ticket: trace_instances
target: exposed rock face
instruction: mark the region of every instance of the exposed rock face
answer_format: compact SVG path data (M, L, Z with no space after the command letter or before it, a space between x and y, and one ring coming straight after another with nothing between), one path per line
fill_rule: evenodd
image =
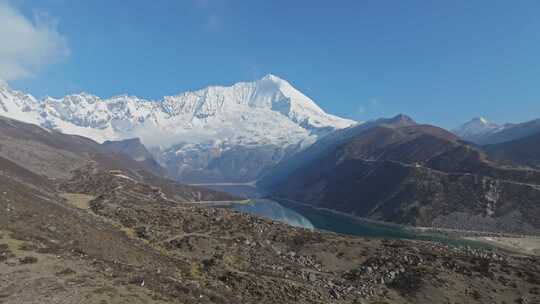
M455 135L433 126L414 125L403 127L378 126L363 132L297 170L282 182L273 187L274 195L363 217L402 224L460 229L528 233L540 233L540 171L513 169L502 167L488 160L482 152L459 141Z
M164 176L167 174L166 169L161 166L154 158L153 156L141 142L139 138L132 138L134 139L129 139L117 141L105 141L102 145L106 151L110 151L116 153L121 153L125 154L130 157L134 160L142 164L145 168L154 173L160 176Z
M129 156L136 161L140 162L144 162L144 161L153 159L152 155L141 142L139 138L134 138L130 139L116 141L106 141L102 144L106 149L111 151L124 153Z

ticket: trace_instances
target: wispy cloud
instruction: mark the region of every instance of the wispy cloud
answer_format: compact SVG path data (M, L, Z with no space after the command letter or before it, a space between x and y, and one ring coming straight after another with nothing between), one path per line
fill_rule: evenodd
M223 24L223 18L220 12L223 8L225 4L225 1L215 0L192 0L194 7L201 11L203 16L204 20L203 19L205 29L209 31L218 31Z
M193 0L194 5L199 8L207 8L209 6L210 0Z
M221 25L221 18L215 14L212 14L207 17L206 25L206 29L210 31L215 31L219 29Z
M45 12L35 12L32 20L26 17L6 0L0 0L0 41L4 42L0 49L0 78L4 81L9 81L32 76L38 71L44 67L68 56L70 52L65 37L57 31L57 21Z
M364 117L378 114L381 110L382 106L382 104L379 99L375 98L371 98L366 102L365 103L358 106L356 112L357 116L364 118Z

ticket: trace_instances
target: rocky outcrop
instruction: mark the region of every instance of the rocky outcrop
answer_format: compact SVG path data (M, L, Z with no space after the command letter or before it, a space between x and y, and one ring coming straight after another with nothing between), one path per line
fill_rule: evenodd
M115 141L105 141L102 145L107 152L119 153L123 153L144 166L148 170L153 173L159 176L166 176L167 174L166 169L161 166L154 158L153 156L142 143L139 138L134 138L130 139Z

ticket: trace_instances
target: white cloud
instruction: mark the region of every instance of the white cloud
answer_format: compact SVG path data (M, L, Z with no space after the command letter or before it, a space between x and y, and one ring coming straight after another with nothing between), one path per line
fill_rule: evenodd
M31 21L27 18L5 0L0 0L0 42L2 45L0 48L0 79L7 81L33 76L38 71L46 66L65 58L69 55L69 49L67 45L65 37L57 31L57 22L47 14L43 12L39 12L35 13Z

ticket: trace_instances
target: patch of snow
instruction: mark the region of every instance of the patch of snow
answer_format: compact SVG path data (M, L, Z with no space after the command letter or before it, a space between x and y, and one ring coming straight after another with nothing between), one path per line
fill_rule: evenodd
M0 86L0 115L65 133L84 136L99 142L139 137L144 144L150 147L166 148L183 143L193 144L198 148L202 145L222 149L228 146L256 146L270 144L285 146L301 143L306 144L312 143L316 138L333 130L347 127L357 122L325 113L315 102L296 89L289 82L270 74L259 80L251 82L241 82L228 87L222 86L212 86L196 91L166 97L157 101L147 100L127 95L122 95L104 99L88 93L72 94L59 99L49 97L39 100L30 95L13 90L6 85Z
M462 138L467 139L474 138L480 136L497 132L502 130L505 126L498 125L489 121L483 117L477 117L456 128L452 130L452 132Z

